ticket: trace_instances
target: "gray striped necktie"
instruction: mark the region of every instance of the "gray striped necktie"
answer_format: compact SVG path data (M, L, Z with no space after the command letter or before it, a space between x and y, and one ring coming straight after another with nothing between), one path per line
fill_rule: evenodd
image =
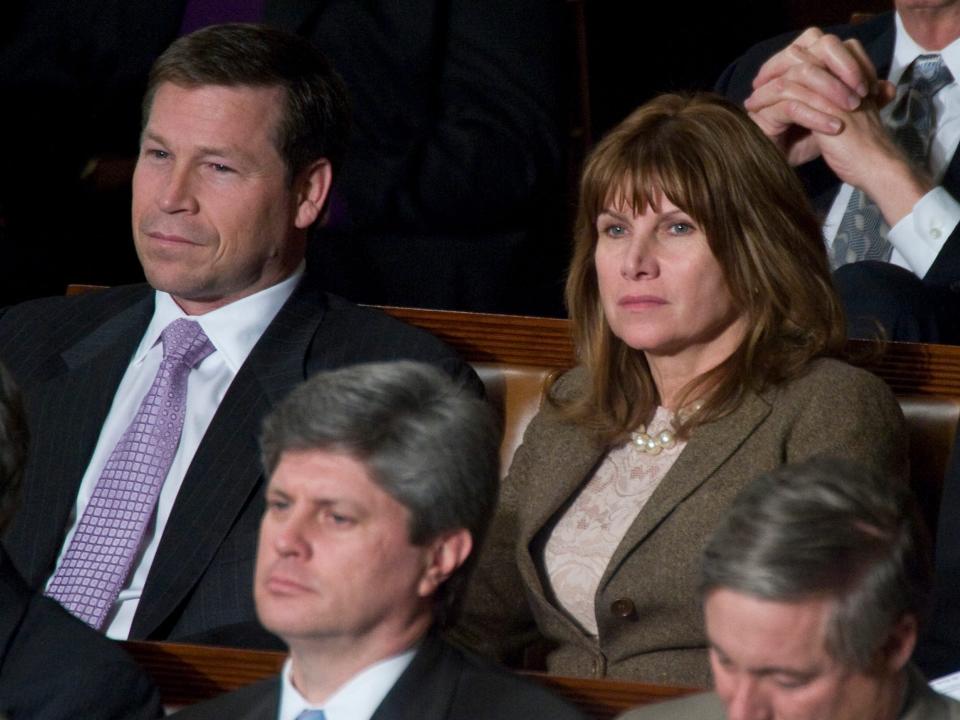
M920 166L927 167L931 142L936 128L936 121L933 99L937 92L954 80L939 54L919 55L905 72L898 87L897 97L887 124L894 139L912 161ZM840 224L831 249L831 265L833 269L849 263L864 260L890 261L893 248L886 238L889 228L876 204L859 189L854 188Z

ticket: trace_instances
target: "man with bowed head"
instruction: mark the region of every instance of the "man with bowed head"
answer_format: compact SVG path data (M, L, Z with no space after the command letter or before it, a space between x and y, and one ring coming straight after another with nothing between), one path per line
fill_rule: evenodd
M622 720L825 720L953 720L960 717L960 703L934 692L910 660L931 588L929 544L912 492L903 480L881 477L847 460L821 458L782 467L759 477L739 497L706 546L703 558L701 586L715 692L630 711Z
M148 282L78 297L41 299L10 308L0 316L0 353L24 391L34 445L25 473L23 504L4 541L13 561L31 585L42 588L80 618L114 638L177 640L257 647L280 645L256 621L251 594L257 525L262 511L262 479L255 439L260 420L276 402L312 373L359 362L408 358L439 364L461 381L479 387L475 374L432 336L322 292L303 270L308 228L320 217L345 145L348 116L346 90L324 57L307 40L263 26L236 24L209 27L178 39L153 65L144 102L144 128L133 184L133 224L136 248Z
M745 106L756 123L779 145L804 180L812 200L824 217L824 235L853 336L874 335L878 322L892 340L960 343L960 299L956 293L960 279L960 153L960 84L960 3L955 0L894 0L895 12L883 13L864 22L827 29L811 28L796 37L783 36L758 44L727 69L716 88Z
M580 719L579 713L545 691L486 661L457 650L439 637L438 629L455 608L457 592L474 548L482 541L497 498L499 427L491 408L432 367L410 362L364 364L315 376L294 391L265 420L261 443L269 480L256 564L255 595L259 619L289 645L290 655L281 675L182 711L178 716L187 719L234 717L246 720L353 719L467 720L485 718Z

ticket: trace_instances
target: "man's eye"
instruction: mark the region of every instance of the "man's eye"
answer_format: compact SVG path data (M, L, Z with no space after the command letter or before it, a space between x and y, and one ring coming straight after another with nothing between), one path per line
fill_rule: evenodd
M165 159L169 157L169 153L165 150L153 148L154 149L146 149L143 153L147 156L154 159Z
M807 685L809 681L807 678L790 675L778 676L780 675L775 675L772 679L775 684L779 687L786 690L798 689Z
M289 505L288 501L274 499L272 500L267 500L266 505L269 510L276 510L278 511L286 509Z
M231 173L235 171L232 168L224 164L220 163L211 163L210 165L213 170L218 173Z
M328 512L326 516L330 523L339 527L347 527L355 523L354 519L350 516L334 512Z

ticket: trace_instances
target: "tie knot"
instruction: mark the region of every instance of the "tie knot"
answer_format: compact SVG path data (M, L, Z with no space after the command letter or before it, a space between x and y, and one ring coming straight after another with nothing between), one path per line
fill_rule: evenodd
M168 325L161 333L164 361L173 361L182 363L188 367L194 367L198 364L213 351L214 347L199 324L195 321L179 318Z
M913 89L930 97L934 96L942 88L953 81L953 76L939 54L926 54L918 56L908 68L901 83L907 83Z
M297 716L297 720L325 720L325 714L323 710L305 710Z

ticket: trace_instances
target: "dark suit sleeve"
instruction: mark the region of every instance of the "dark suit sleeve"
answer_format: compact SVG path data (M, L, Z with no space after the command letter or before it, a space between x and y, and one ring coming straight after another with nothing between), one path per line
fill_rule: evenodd
M13 718L28 718L34 720L145 720L161 716L158 694L147 676L121 648L68 614L57 603L37 594L29 602L27 610L5 655L0 673L0 710Z
M752 47L743 55L728 66L717 80L713 90L740 105L749 97L753 90L752 82L762 66L770 57L784 48L796 37L797 33L788 33L764 41Z
M418 361L436 365L448 373L455 382L469 389L480 397L484 397L484 387L474 369L451 348L432 334L399 321L379 311L354 305L337 297L329 296L329 308L319 328L307 360L307 375L356 363L389 361L402 359Z
M940 501L935 548L935 576L932 609L925 625L913 659L928 677L933 678L960 671L960 526L957 522L957 516L960 511L960 433L954 443L951 462L946 475Z

